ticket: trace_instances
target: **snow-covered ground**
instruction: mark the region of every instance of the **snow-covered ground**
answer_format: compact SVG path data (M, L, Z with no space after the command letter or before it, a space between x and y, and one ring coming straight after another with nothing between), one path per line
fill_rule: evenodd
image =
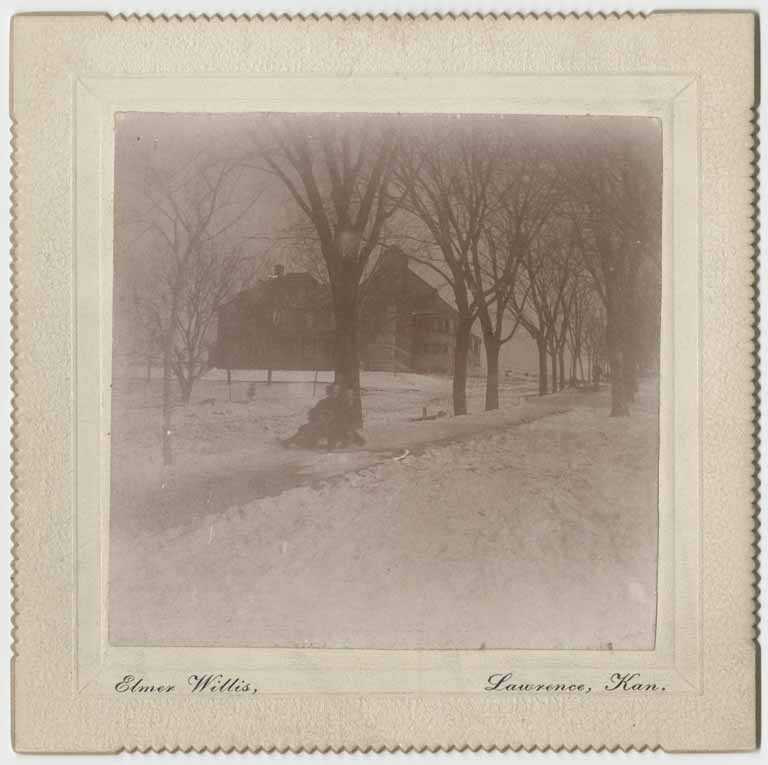
M451 412L451 378L442 376L364 372L361 377L367 449L338 450L331 453L283 450L277 441L292 434L306 421L309 409L321 398L332 373L321 373L315 385L313 372L274 372L272 385L264 384L264 372L234 372L231 393L224 372L215 370L196 386L190 406L178 405L173 412L172 435L174 465L169 471L161 465L162 428L160 379L147 383L139 377L114 379L112 422L112 530L125 530L134 536L189 522L198 514L219 511L232 503L279 491L313 477L325 477L379 461L371 452L396 452L464 432L482 430L533 415L524 397L536 390L536 379L523 377L506 381L502 387L503 417L483 417L484 381L473 377L468 386L469 418L414 422L426 408L428 416Z
M509 380L502 393L502 412L482 413L483 380L472 381L469 417L412 422L426 405L430 414L450 409L450 379L371 373L365 375L366 448L322 453L276 449L276 437L294 431L312 404L311 383L295 380L258 385L249 400L246 379L230 404L225 381L208 378L195 393L192 404L175 411L174 440L176 463L170 471L160 467L158 384L136 380L117 384L113 407L113 485L111 515L110 639L118 643L231 644L389 648L651 648L655 617L657 506L657 404L654 381L647 381L629 419L608 418L607 393L569 392L525 399L535 388L534 378Z

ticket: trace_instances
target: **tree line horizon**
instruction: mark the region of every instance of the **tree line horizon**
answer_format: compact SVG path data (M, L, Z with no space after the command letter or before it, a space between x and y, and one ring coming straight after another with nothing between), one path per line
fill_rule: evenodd
M540 395L590 377L593 362L607 363L611 388L610 417L629 416L641 369L658 367L661 283L661 126L650 118L537 117L481 115L262 114L229 116L235 138L196 137L188 150L173 146L158 153L158 139L123 160L130 185L121 219L132 231L128 253L142 246L152 255L132 278L133 301L140 321L142 342L163 354L164 458L170 463L171 385L175 376L186 402L204 367L205 338L218 308L254 277L253 242L289 249L328 285L335 324L334 376L338 385L354 390L359 425L363 421L358 340L359 306L381 251L396 244L420 270L432 272L450 293L456 310L452 395L454 415L467 414L467 362L472 328L479 325L486 354L485 410L499 409L499 360L502 347L522 330L537 344ZM248 218L279 187L281 215L292 221L283 231L264 231ZM258 120L258 129L249 129L249 119Z

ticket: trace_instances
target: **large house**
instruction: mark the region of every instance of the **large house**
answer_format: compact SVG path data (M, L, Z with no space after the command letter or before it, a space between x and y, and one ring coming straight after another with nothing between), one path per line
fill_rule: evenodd
M211 360L218 368L241 369L325 370L334 368L334 322L328 287L306 272L286 272L278 266L273 276L238 294L219 310L216 341ZM410 371L426 373L451 373L453 368L454 338L458 313L433 287L410 268L407 257L398 249L390 248L381 255L373 272L362 287L359 324L359 350L362 369L383 371ZM468 366L469 374L481 372L481 340L473 333L470 343Z

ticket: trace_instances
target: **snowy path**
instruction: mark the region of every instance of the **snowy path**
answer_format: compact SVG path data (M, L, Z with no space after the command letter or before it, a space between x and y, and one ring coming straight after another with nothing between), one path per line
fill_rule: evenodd
M568 407L556 397L515 405L510 410L467 415L459 418L448 417L430 421L382 423L365 430L366 444L363 448L338 449L330 452L322 450L284 449L279 445L276 437L254 442L251 449L211 456L204 460L187 460L167 471L161 470L139 482L132 481L128 488L115 487L112 500L112 530L115 535L151 535L171 528L194 525L209 515L219 513L230 507L265 497L277 495L286 490L334 478L390 460L407 450L415 455L427 447L470 438L482 433L504 429L563 411Z
M656 400L650 385L627 420L607 418L607 393L551 396L551 404L573 406L569 411L480 433L424 448L400 461L388 460L346 473L331 481L312 482L206 516L187 526L157 528L139 539L116 535L112 547L110 633L113 643L159 644L219 644L387 648L652 648L655 623L658 425Z

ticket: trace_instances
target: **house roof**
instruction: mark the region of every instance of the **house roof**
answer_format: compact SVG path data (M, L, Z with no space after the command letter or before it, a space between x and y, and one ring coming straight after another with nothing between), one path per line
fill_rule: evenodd
M293 271L259 280L255 285L238 293L229 301L222 306L220 310L235 303L247 302L253 304L273 295L276 289L284 290L290 292L297 286L301 285L314 291L327 288L307 271ZM383 253L374 269L373 274L386 263L386 258L397 257L404 259L407 263L407 269L408 279L420 286L425 294L437 303L443 311L447 311L454 317L458 317L458 310L441 292L441 288L432 283L421 273L414 270L406 254L398 248L392 247ZM437 305L432 309L417 309L412 313L423 314L431 314L440 312ZM479 333L473 328L472 334L479 337Z
M220 310L235 303L240 303L246 301L250 303L255 303L273 295L277 290L290 293L294 287L301 285L314 290L321 286L319 282L307 272L290 272L282 275L259 280L256 284L239 292L232 298L221 306Z

